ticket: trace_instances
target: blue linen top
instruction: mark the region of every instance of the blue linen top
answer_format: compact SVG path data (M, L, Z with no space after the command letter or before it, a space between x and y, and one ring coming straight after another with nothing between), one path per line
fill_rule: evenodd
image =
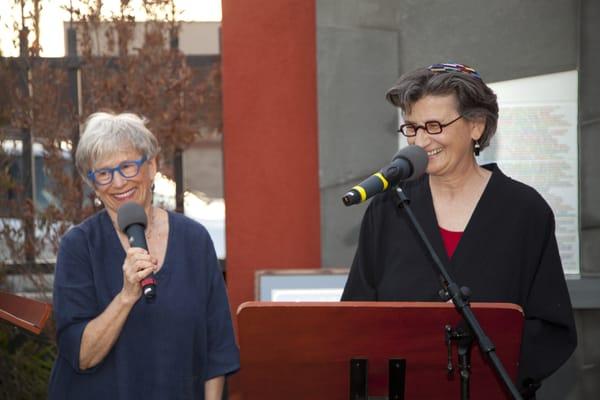
M88 322L103 312L123 286L122 267L126 254L107 212L101 211L68 231L61 240L55 274L53 301L57 331L58 353L50 378L49 399L108 399L112 400L133 399L204 399L204 382L211 378L231 373L239 369L239 351L235 342L226 290L211 239L202 225L182 215L168 212L169 231L167 248L163 265L156 275L157 282L157 296L154 302L149 304L142 297L133 307L115 344L102 362L88 370L79 370L79 353L82 334Z

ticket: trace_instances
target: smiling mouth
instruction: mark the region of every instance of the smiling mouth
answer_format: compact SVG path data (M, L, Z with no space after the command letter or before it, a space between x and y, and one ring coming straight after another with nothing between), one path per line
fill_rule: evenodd
M440 153L443 150L440 148L438 148L427 152L428 157L429 156L433 156Z
M135 192L135 188L133 188L125 192L116 194L113 194L114 197L120 200L126 199L130 197Z

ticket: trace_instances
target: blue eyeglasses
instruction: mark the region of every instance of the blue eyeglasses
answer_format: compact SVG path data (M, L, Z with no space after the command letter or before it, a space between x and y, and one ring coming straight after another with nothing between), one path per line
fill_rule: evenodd
M98 185L105 185L110 184L113 180L114 172L117 171L124 178L129 179L138 175L142 164L147 160L147 156L145 155L138 160L131 160L123 161L113 168L103 168L95 170L90 170L86 176L94 183Z

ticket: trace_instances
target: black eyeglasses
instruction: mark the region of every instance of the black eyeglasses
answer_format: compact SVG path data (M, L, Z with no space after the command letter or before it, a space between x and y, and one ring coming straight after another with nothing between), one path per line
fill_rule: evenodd
M442 133L443 129L444 128L452 124L463 117L460 114L458 117L451 121L445 124L443 124L438 121L428 121L423 125L418 125L410 123L405 124L401 125L397 131L406 137L413 137L417 135L418 130L422 128L429 134L433 135Z
M147 161L147 157L145 154L141 159L124 161L113 168L103 168L95 170L90 170L87 175L91 181L98 185L106 185L111 183L113 179L114 173L116 171L124 178L132 178L138 175L142 164Z

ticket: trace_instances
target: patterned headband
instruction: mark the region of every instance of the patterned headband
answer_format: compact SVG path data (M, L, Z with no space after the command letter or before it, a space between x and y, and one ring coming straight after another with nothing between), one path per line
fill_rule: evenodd
M482 79L479 73L474 69L468 66L461 64L442 63L438 64L434 64L430 65L427 69L433 73L450 72L458 72L473 76L481 80Z

